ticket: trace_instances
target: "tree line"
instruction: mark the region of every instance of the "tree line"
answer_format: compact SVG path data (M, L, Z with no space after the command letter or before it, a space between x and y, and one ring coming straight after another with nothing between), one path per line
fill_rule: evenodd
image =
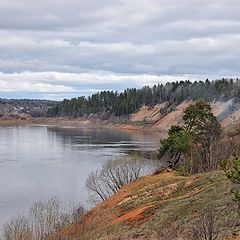
M240 79L230 79L222 78L224 79L209 81L208 79L205 81L198 81L192 82L188 80L186 81L169 82L165 84L157 84L152 87L146 86L140 89L130 88L122 92L106 91L102 91L87 97L82 96L77 98L66 99L54 105L48 112L48 116L66 116L74 118L88 116L91 114L105 113L104 117L117 116L115 117L126 116L134 112L139 108L144 105L150 106L159 103L168 101L168 105L162 111L164 112L168 107L170 110L183 101L190 99L194 100L203 99L207 101L216 100L220 100L225 101L234 97L239 98L240 94Z

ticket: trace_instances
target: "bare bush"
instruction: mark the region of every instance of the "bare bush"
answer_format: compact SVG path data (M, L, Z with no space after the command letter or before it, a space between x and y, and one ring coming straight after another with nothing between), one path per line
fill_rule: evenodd
M17 218L9 223L5 224L3 231L4 233L3 240L43 240L47 239L47 237L52 235L60 230L64 227L70 224L75 221L79 218L84 214L85 210L81 205L72 204L68 207L61 201L56 197L54 197L47 201L41 201L34 203L29 212L26 216L22 216Z
M32 240L32 233L29 224L28 219L22 216L21 216L11 221L11 222L4 225L3 234L3 236L4 240Z
M63 204L58 198L54 197L47 201L41 201L34 203L31 209L30 210L29 217L31 224L31 228L35 237L36 240L41 240L45 238L47 236L57 231L63 227L69 224L70 224L70 215L66 213L65 212L64 206Z
M237 149L238 147L238 143L239 139L232 137L226 137L224 138L216 144L214 151L212 155L212 164L214 167L214 169L217 169L219 167L219 163L220 163L224 160L229 159Z
M70 204L70 221L73 222L77 221L81 216L83 216L86 211L86 210L81 204L77 204L73 202L73 203Z
M234 218L230 219L226 219L224 218L224 214L219 213L215 207L211 206L206 209L201 214L198 218L193 224L189 236L188 240L221 240L226 238L229 234L229 232L233 226L235 222Z
M110 160L105 163L101 169L91 173L88 177L86 181L86 185L90 193L96 202L97 201L102 200L106 200L108 197L117 192L125 185L134 181L140 177L143 176L146 171L146 166L144 160L133 156L125 156L114 160Z

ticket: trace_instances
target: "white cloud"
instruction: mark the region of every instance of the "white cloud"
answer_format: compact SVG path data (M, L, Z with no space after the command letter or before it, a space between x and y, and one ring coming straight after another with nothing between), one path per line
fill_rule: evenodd
M34 92L38 93L55 92L72 92L73 90L73 88L67 86L61 85L55 84L57 85L53 85L45 83L38 82L34 83L28 82L29 81L20 82L17 80L6 81L0 80L0 86L1 92Z
M22 72L20 73L12 73L8 74L4 73L0 73L0 86L1 92L25 92L46 93L41 96L48 96L52 98L57 95L58 98L66 96L66 94L75 95L88 95L103 90L113 90L118 89L123 90L120 86L135 87L139 88L146 85L152 85L160 83L164 83L173 81L190 80L201 80L205 76L195 75L185 75L181 76L161 75L162 76L143 74L137 75L117 74L109 72L76 73L47 72Z
M240 4L239 0L201 0L197 1L185 0L103 0L99 1L95 0L62 0L54 1L44 0L40 1L34 0L0 0L0 70L4 73L0 74L1 87L0 92L15 92L20 91L48 93L48 97L54 97L56 91L60 97L61 92L76 94L89 94L98 89L113 88L120 90L128 86L140 86L160 81L200 77L203 79L215 76L235 76L240 75L239 49L240 33Z

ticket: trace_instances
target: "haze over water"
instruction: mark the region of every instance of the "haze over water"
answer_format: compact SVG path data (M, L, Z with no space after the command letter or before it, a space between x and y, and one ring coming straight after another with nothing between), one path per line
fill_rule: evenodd
M0 230L3 224L10 219L27 211L33 202L48 199L53 196L57 196L61 199L67 202L73 200L76 202L87 203L88 194L85 185L85 180L90 172L99 168L106 160L129 153L129 151L138 151L145 150L150 151L155 150L158 145L159 139L158 135L135 131L127 132L114 129L102 128L103 129L48 126L22 126L0 127Z

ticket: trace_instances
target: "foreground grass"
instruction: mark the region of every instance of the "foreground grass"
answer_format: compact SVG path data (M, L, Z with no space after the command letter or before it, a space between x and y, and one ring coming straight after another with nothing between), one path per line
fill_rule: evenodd
M232 196L230 193L232 185L226 178L223 172L219 171L185 177L179 176L172 172L162 173L158 175L144 177L124 187L116 194L94 208L90 210L87 214L72 225L62 230L54 239L67 239L71 240L80 239L124 239L175 239L176 236L179 239L186 239L193 223L202 210L207 209L207 206L214 205L217 212L224 213L222 217L228 219L236 218L236 205L232 200ZM235 230L232 228L228 234Z

